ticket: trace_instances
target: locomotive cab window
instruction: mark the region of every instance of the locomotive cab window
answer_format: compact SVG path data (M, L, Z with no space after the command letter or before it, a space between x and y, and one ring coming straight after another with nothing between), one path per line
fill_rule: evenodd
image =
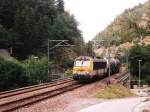
M89 66L90 62L89 60L76 60L74 65L77 67L84 67Z

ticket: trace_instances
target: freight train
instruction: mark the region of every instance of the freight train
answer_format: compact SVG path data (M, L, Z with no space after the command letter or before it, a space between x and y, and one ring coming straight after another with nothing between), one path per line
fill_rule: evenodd
M109 60L106 58L103 59L93 58L86 56L81 56L77 58L76 58L74 62L73 73L73 79L79 81L85 81L100 77L107 76L109 72ZM114 74L119 72L120 67L120 63L119 60L114 58L110 58L110 74Z

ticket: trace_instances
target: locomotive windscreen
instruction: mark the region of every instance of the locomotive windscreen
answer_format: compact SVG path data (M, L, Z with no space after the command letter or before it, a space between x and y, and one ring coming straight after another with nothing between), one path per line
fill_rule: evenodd
M97 61L93 62L93 69L95 70L102 69L106 68L107 64L105 61Z
M89 66L90 61L88 60L76 60L74 65L80 67L84 67Z

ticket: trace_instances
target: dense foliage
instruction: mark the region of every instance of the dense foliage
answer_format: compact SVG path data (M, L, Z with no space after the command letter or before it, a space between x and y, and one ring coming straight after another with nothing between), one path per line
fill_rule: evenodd
M28 77L27 77L21 64L17 62L7 61L2 58L0 58L0 90L6 90L20 87L25 86L28 84Z
M13 49L13 55L16 57L20 59L24 59L33 54L38 55L44 53L46 53L47 47L47 42L48 38L51 39L63 39L68 40L72 44L77 44L76 40L81 41L83 41L80 32L77 28L78 24L74 18L74 16L69 14L69 13L64 10L64 4L63 0L0 0L0 47L3 48L7 48L12 47ZM50 45L53 46L54 42Z
M24 61L23 66L26 73L29 79L29 81L28 81L30 85L33 84L37 84L46 82L50 81L50 79L47 72L48 68L48 61L46 57L44 57L40 58L40 59L34 56L29 57L27 60Z
M88 41L90 42L86 43L86 50L87 56L95 56L93 48L93 44L92 41Z
M48 61L46 57L38 58L34 56L30 56L30 57L23 62L24 63L20 63L17 61L7 61L2 58L0 58L0 90L7 90L30 85L38 84L47 82L51 81L51 79L47 72L48 68ZM51 63L49 63L49 68L51 68Z
M145 81L146 83L150 84L150 68L149 70L150 66L150 44L149 46L143 45L137 45L132 48L131 49L129 54L129 58L130 64L131 73L137 77L138 77L139 73L139 61L137 60L142 60L141 63L141 79Z
M118 15L114 21L104 29L105 30L101 32L96 35L95 39L98 40L109 40L114 41L114 39L116 44L130 41L138 41L142 38L143 38L148 35L150 35L150 1L148 1L144 4L139 4L139 6L135 6L134 8L125 10L122 14Z

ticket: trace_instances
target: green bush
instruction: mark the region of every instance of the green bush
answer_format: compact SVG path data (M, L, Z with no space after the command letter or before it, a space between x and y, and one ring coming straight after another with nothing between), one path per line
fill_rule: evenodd
M65 77L72 76L72 70L67 69L69 70L65 71L64 75Z
M28 83L28 77L25 75L24 70L21 64L15 61L16 62L11 61L7 61L2 58L0 58L0 90L7 90L16 88L26 86Z
M68 59L64 59L62 65L60 65L64 68L72 68L73 66L74 60Z
M49 81L49 77L47 72L48 68L48 61L46 57L38 58L37 59L33 56L29 57L26 61L25 59L24 65L23 63L27 76L29 77L29 79L30 84L37 84L45 82L48 82Z
M144 82L148 83L149 85L150 83L150 68L149 70L150 66L150 45L137 45L133 47L132 47L129 53L129 57L130 65L131 72L133 75L134 73L136 77L138 77L139 71L139 64L138 60L142 60L141 65L141 79L145 81Z

